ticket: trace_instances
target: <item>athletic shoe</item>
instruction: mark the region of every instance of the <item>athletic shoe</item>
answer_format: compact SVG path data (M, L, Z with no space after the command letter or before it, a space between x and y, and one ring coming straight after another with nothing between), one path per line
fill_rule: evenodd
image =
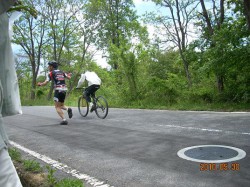
M72 110L71 108L68 108L68 114L69 118L72 118L73 115Z
M67 125L68 123L68 121L64 120L59 124L62 125Z
M90 108L90 112L92 112L96 109L95 105L92 105L91 110Z

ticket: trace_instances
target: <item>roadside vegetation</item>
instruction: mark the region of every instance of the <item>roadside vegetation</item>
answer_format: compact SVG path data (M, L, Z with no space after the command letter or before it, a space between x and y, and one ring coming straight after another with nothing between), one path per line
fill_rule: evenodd
M17 149L12 147L8 149L11 158L16 168L21 181L24 187L84 187L83 181L76 179L69 178L59 179L55 177L55 174L56 170L50 166L46 165L42 166L40 163L35 160L25 159L23 159L21 154Z

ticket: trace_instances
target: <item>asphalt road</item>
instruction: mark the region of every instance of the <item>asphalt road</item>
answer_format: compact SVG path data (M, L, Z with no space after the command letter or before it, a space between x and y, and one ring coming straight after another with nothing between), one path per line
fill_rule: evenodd
M195 112L152 110L140 110L110 109L108 117L104 120L100 119L93 113L89 114L86 118L80 117L76 108L73 108L74 117L69 120L69 125L63 126L59 125L60 121L55 111L54 107L23 107L23 115L13 116L4 118L7 130L10 140L29 149L65 164L70 167L84 174L91 176L112 186L119 187L210 187L214 186L227 187L250 187L250 113L205 112ZM244 150L246 154L245 158L234 162L240 167L236 170L224 170L220 169L212 170L208 169L201 171L202 168L199 162L188 161L177 156L177 152L182 149L187 147L201 145L222 145L235 147ZM233 163L227 163L229 167Z

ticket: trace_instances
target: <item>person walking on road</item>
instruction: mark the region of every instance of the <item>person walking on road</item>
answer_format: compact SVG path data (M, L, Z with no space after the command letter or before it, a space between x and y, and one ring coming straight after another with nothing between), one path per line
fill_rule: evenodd
M67 89L65 78L71 79L69 78L71 78L70 74L67 74L62 71L58 69L58 63L54 62L56 61L52 61L48 63L49 74L47 78L44 82L38 82L38 86L43 86L45 85L52 80L53 82L54 80L54 95L55 107L58 114L61 117L62 121L60 124L63 125L67 125L68 123L64 115L64 112L61 110L67 110L69 118L72 118L73 115L72 110L71 108L65 106L64 103L66 95Z
M88 82L88 86L85 90L84 95L89 103L90 109L91 107L90 112L93 112L95 109L90 96L95 97L95 92L99 89L101 84L101 80L95 72L86 71L84 74L81 74L81 78L79 79L78 84L76 88L80 88L82 84L83 84L85 80Z

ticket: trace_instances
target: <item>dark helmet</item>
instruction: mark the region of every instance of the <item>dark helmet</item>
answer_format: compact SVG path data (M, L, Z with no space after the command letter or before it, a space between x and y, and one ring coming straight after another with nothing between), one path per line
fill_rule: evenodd
M59 64L55 61L51 61L47 63L49 64L48 65L53 67L53 68L57 69L58 65Z

